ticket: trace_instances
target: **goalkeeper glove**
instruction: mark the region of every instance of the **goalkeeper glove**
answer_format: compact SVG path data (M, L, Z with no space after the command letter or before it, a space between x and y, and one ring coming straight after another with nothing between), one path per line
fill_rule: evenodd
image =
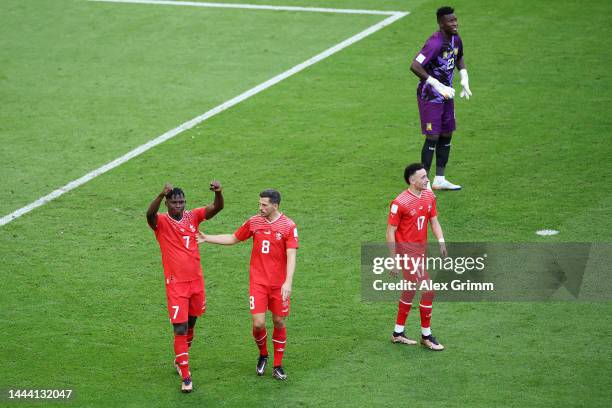
M441 83L436 79L431 76L429 76L426 81L426 83L433 87L440 95L444 97L444 99L453 99L455 95L455 90L451 87L445 85Z
M469 100L472 95L472 93L469 87L469 81L468 74L466 69L461 69L459 72L461 78L460 81L462 87L462 91L460 93L460 97L465 98Z

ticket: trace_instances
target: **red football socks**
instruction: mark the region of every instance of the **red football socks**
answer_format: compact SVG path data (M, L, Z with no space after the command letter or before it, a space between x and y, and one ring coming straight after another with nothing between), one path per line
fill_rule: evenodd
M424 328L429 328L430 326L432 307L432 302L428 301L425 301L421 300L419 307L420 311L421 323L421 327Z
M188 347L189 349L192 345L192 344L194 336L194 327L189 327L187 333L187 337L186 339Z
M181 372L182 378L185 379L189 377L189 358L187 340L187 335L181 335L175 334L174 339L174 349L176 357L176 361L179 365Z
M286 326L281 329L274 328L273 335L274 357L274 367L281 366L284 352L286 344Z
M265 327L261 329L256 329L258 328L253 327L253 332L252 330L253 337L259 349L260 355L265 356L269 355L268 354L267 347L267 332Z
M398 304L398 311L396 320L396 324L402 326L404 326L407 319L407 317L411 309L411 303L405 303L404 301L400 300Z

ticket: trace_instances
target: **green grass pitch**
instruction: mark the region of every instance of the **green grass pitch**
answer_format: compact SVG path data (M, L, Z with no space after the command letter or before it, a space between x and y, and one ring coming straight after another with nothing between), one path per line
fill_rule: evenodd
M608 406L611 397L612 341L611 304L575 302L523 303L434 303L433 332L448 348L442 353L392 345L389 341L397 304L361 301L358 256L361 242L384 241L387 204L403 188L402 167L420 158L421 139L414 91L417 79L409 72L409 62L435 28L436 1L362 0L252 0L248 3L408 11L412 14L325 60L18 219L0 228L0 322L3 328L0 352L0 388L72 388L76 398L61 405L82 407L253 406L334 406L489 407ZM3 186L2 217L159 135L382 20L384 16L217 9L100 3L77 0L0 1L0 172ZM440 217L447 241L540 242L612 242L610 115L610 54L606 51L611 7L607 1L451 1L458 16L474 98L456 103L458 127L448 170L449 178L465 186L462 192L437 194ZM213 198L206 185L213 177L223 181L227 208L204 226L211 233L231 232L256 210L257 192L271 186L283 192L282 210L299 224L301 239L284 364L290 377L286 384L254 375L257 351L251 337L247 298L249 245L201 248L209 310L198 323L191 361L195 391L189 395L179 394L179 381L172 367L172 332L167 320L159 249L143 214L166 180L184 188L190 206L206 204ZM45 401L3 401L0 406L50 406ZM412 312L406 325L411 335L418 335L418 313ZM539 228L558 228L560 235L545 238L534 235Z

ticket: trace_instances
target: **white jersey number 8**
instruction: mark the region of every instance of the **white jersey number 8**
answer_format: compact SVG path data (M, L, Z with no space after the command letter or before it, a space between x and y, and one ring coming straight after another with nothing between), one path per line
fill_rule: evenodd
M270 241L266 240L263 240L262 243L262 247L261 249L262 253L267 254L270 252Z

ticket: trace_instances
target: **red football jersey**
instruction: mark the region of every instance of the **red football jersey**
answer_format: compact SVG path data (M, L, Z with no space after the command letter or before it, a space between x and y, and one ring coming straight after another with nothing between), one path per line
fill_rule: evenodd
M426 189L422 191L420 197L416 195L409 190L406 190L396 197L391 204L388 219L388 224L397 227L395 234L395 238L396 242L405 243L427 243L427 227L430 219L437 216L435 196L431 190Z
M286 279L287 256L285 251L289 248L298 248L298 237L297 228L294 222L283 214L272 223L260 215L255 215L245 222L234 234L238 240L243 241L253 236L253 244L250 263L250 282L272 287L281 287Z
M179 282L195 280L202 277L202 270L200 262L200 255L198 245L196 238L199 224L206 219L206 213L205 208L196 208L196 209L184 211L181 221L176 221L166 213L158 214L157 219L157 227L154 231L160 246L165 278Z

